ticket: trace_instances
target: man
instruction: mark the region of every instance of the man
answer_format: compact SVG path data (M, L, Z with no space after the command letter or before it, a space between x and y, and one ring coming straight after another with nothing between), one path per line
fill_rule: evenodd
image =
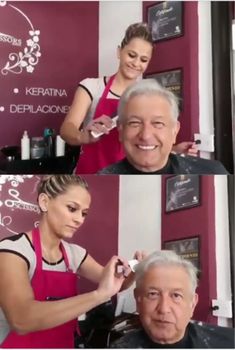
M123 146L126 156L126 158L99 171L99 174L229 174L219 161L215 161L203 159L196 157L176 155L171 152L181 125L177 119L179 114L178 103L176 96L173 93L162 87L153 79L144 79L132 85L125 91L120 100L118 110L119 117L118 121L119 139Z
M135 270L136 278L136 287L134 294L139 315L140 322L142 326L140 329L131 331L113 343L111 348L219 348L234 348L234 331L232 328L220 327L190 321L198 301L198 296L195 292L197 285L197 270L191 262L182 258L172 251L159 251L153 253L143 260L137 265Z

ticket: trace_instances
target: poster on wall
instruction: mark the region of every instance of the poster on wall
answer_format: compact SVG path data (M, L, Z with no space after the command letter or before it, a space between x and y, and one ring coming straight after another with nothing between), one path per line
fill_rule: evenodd
M200 179L199 175L178 175L176 176L170 177L166 179L166 211L167 213L182 209L190 208L196 206L200 205Z
M171 241L165 242L164 245L164 249L168 250L172 250L176 252L177 254L186 259L191 261L198 270L200 268L199 249L199 237L194 237L192 238L182 239Z
M175 94L177 96L179 103L179 107L182 112L183 105L182 100L183 102L182 95L183 90L182 83L183 79L182 78L183 74L182 73L182 69L173 69L175 70L171 70L152 74L147 74L146 73L145 78L156 79L158 82L160 84L168 90Z
M165 1L149 7L147 11L147 20L152 32L152 37L153 41L157 41L174 38L183 35L183 31L182 8L182 1Z

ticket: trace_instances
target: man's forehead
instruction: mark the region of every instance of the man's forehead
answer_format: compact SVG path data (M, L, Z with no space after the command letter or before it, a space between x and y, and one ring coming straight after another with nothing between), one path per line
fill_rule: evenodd
M187 285L189 281L190 283L190 278L188 274L184 268L180 266L168 265L159 265L157 266L152 266L146 271L144 275L143 282L147 283L151 283L151 281L157 281L161 283L162 282L166 283L166 281L169 285L178 282L186 282Z
M144 112L150 113L157 114L167 115L172 113L172 107L169 101L164 97L156 95L138 95L130 98L125 107L127 113L129 114L136 113L137 115Z

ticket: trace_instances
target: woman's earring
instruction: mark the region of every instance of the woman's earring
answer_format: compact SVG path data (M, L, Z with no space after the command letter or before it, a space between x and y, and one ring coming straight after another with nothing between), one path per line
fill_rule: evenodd
M45 213L47 212L47 209L45 208L41 208L42 212Z

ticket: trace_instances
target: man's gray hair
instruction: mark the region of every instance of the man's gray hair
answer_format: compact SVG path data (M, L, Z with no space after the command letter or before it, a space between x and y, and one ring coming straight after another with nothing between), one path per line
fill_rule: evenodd
M153 267L160 266L174 266L181 267L185 270L189 277L191 284L192 289L192 293L194 293L197 287L197 274L198 270L190 261L185 259L178 255L174 251L166 250L162 250L160 251L156 251L149 255L143 260L135 266L135 274L136 284L137 288L141 287L141 283L143 278L146 271Z
M170 91L163 87L154 79L143 79L128 87L122 95L119 102L118 107L119 122L121 123L124 121L125 115L124 110L126 105L130 99L136 96L143 96L141 95L150 96L159 96L165 98L171 106L173 120L177 121L179 113L178 98Z

